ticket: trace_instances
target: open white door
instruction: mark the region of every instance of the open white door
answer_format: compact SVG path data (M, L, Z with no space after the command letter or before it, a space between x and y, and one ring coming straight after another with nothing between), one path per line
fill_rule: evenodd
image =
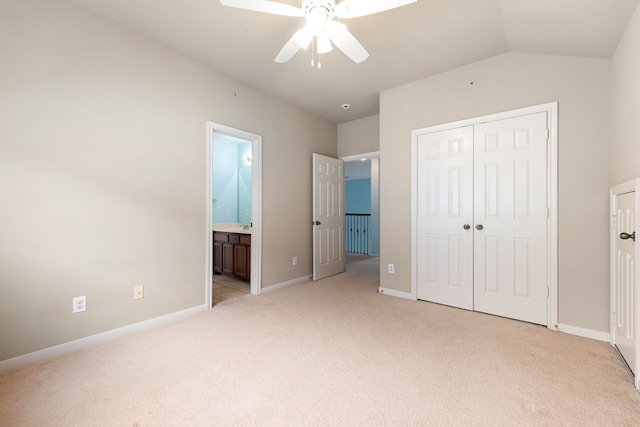
M638 201L638 179L613 188L611 192L611 213L612 217L611 240L611 309L612 325L611 334L612 344L617 348L636 377L636 387L640 389L640 381L638 380L637 369L640 364L637 345L637 331L640 326L640 321L638 313L639 303L637 270L638 250L635 239L638 222L636 216Z
M314 153L313 160L313 280L317 280L343 272L345 268L344 247L344 161Z

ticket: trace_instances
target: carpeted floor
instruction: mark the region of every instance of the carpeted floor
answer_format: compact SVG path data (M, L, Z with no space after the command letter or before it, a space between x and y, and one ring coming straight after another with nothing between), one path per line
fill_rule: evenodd
M538 426L640 426L640 394L633 387L630 371L609 344L547 330L543 327L423 302L409 301L378 294L377 258L349 264L347 272L321 281L304 283L258 296L246 295L217 304L212 311L166 326L137 333L67 355L0 374L0 426L431 426L435 425Z

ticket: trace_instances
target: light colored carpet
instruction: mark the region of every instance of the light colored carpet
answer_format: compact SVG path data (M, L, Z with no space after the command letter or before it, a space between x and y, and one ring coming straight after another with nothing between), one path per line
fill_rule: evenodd
M258 296L247 295L223 302L209 312L170 325L138 333L74 353L0 374L0 426L429 426L433 425L544 426L640 426L640 394L634 389L630 372L611 345L551 331L543 327L423 302L415 302L377 294L377 258L349 264L348 272L321 281L305 283Z

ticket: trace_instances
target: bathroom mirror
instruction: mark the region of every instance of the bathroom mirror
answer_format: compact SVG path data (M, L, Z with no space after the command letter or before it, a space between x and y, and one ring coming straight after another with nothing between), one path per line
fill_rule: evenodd
M251 191L252 171L251 142L222 134L214 133L212 147L212 187L213 191L212 198L213 224L228 223L251 223Z

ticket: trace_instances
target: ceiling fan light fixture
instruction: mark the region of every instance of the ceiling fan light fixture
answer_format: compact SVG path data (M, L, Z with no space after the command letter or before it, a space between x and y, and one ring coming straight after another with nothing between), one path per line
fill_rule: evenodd
M306 17L306 26L317 36L323 32L326 25L330 20L329 11L323 7L313 6L315 7L311 7Z
M326 34L322 34L317 37L317 52L318 54L322 54L330 52L333 48L330 41L328 36Z
M313 34L307 26L305 26L296 32L294 37L296 41L300 47L306 50L309 46L313 38Z
M302 17L306 19L306 26L294 34L279 52L274 61L278 63L288 62L300 48L307 49L316 37L318 54L326 53L332 50L334 45L358 65L368 58L369 54L356 38L347 30L345 26L333 19L347 19L370 15L418 2L415 0L298 0L300 7L271 0L219 0L223 5L231 7L253 11L285 16Z
M335 43L341 43L344 39L346 35L347 31L346 25L335 21L330 21L326 27L326 31L330 39Z

